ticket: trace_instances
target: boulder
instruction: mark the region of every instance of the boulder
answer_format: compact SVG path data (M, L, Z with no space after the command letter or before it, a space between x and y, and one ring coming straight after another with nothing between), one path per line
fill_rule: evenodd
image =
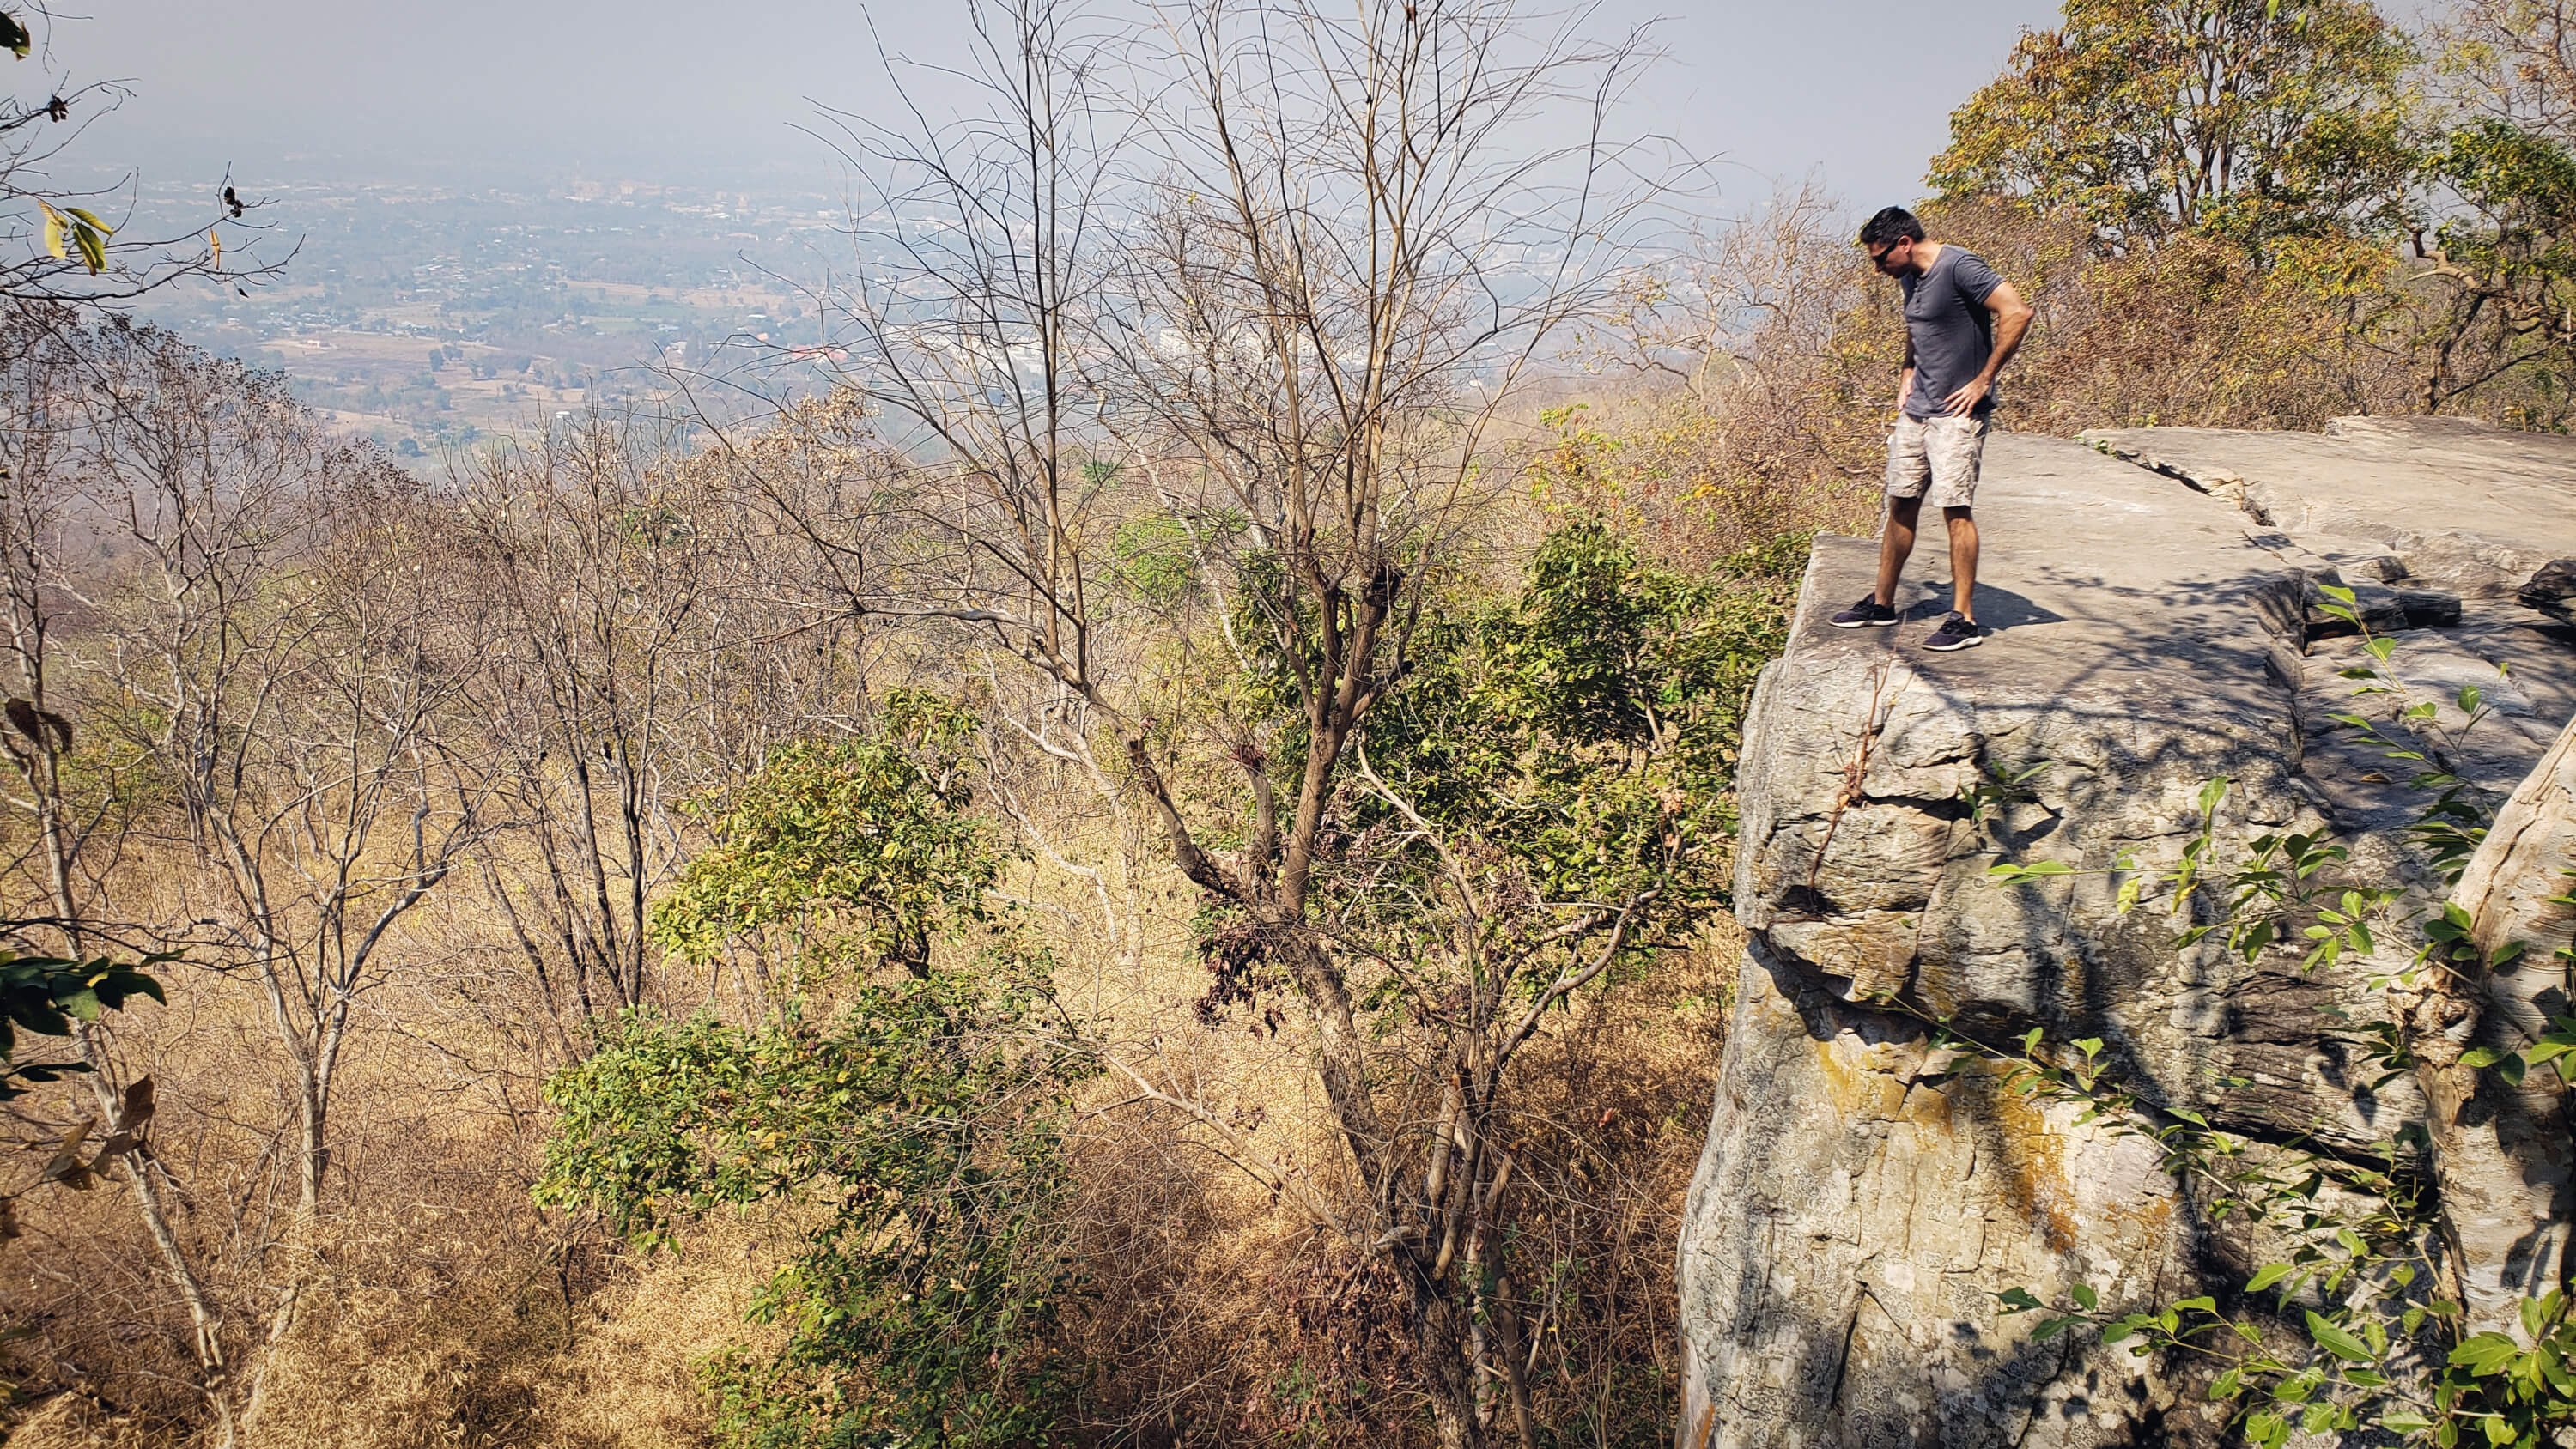
M2539 606L2563 601L2576 595L2576 559L2555 559L2541 567L2517 591L2518 600L2528 605Z
M2517 600L2527 606L2565 622L2571 619L2570 600L2576 598L2576 559L2554 559L2539 569L2516 591Z
M2459 625L2462 615L2462 601L2457 594L2441 590L2400 588L2395 591L2399 608L2409 627L2446 628Z
M1978 510L1985 552L1976 613L1994 631L1981 648L1936 656L1917 647L1947 607L1943 542L1926 529L1892 629L1834 630L1824 616L1868 588L1876 549L1868 539L1817 540L1787 648L1757 686L1741 763L1737 911L1749 939L1708 1139L1686 1207L1679 1262L1685 1394L1681 1449L1764 1446L2218 1444L2226 1426L2186 1366L2140 1360L2071 1335L2035 1342L2035 1315L2005 1314L1994 1295L2016 1287L2048 1299L2081 1282L2115 1305L2233 1291L2267 1246L2238 1221L2216 1221L2141 1139L2009 1092L1978 1056L1935 1045L1932 1021L1996 1044L2036 1027L2055 1044L2090 1037L2151 1105L2195 1111L2254 1141L2365 1155L2424 1102L2403 1076L2376 1087L2324 1027L2328 1009L2367 1024L2387 1008L2352 972L2302 976L2291 963L2248 966L2208 941L2184 951L2160 911L2120 912L2114 863L2170 864L2197 831L2203 782L2230 779L2215 825L2223 848L2284 828L2342 834L2366 863L2409 881L2428 879L2404 840L2403 772L2337 714L2403 732L2402 698L2352 696L2357 637L2335 637L2313 608L2322 582L2363 591L2370 630L2396 636L2407 688L2460 707L2461 682L2485 681L2480 725L2443 745L2449 762L2499 801L2540 760L2576 702L2576 648L2494 580L2448 561L2489 545L2455 540L2428 557L2392 502L2291 495L2319 473L2308 440L2150 429L2157 437L2117 450L2007 434L1991 440ZM2370 454L2382 477L2432 476L2406 450L2471 451L2496 473L2520 455L2477 431L2381 431L2323 442ZM2062 862L2069 874L2006 888L1986 874L2000 860ZM2534 547L2512 586L2576 543ZM2576 517L2562 486L2546 535Z

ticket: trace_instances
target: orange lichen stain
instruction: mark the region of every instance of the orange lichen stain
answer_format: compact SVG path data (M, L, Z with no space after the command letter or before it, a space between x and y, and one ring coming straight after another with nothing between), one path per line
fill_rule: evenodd
M1907 1089L1901 1109L1902 1119L1921 1127L1941 1130L1946 1133L1952 1122L1952 1102L1945 1092L1932 1085L1917 1083Z
M2175 1211L2174 1201L2171 1197L2161 1195L2149 1199L2135 1210L2120 1214L2144 1228L2153 1237L2160 1237L2170 1225Z
M1997 1082L1993 1091L1994 1115L2006 1170L2006 1197L2038 1226L2049 1249L2062 1253L2072 1251L2078 1241L2074 1190L2063 1161L2064 1144L2040 1111L2026 1098Z
M1824 1076L1828 1093L1837 1111L1847 1117L1853 1114L1863 1099L1863 1087L1852 1067L1843 1061L1834 1041L1829 1039L1814 1041L1814 1048Z
M1846 1039L1828 1039L1814 1044L1830 1098L1841 1115L1858 1120L1920 1120L1909 1097L1909 1084L1899 1069L1912 1065L1879 1046L1855 1046Z

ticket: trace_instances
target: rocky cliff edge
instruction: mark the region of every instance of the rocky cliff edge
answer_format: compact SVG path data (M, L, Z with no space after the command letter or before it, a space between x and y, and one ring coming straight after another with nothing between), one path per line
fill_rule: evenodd
M1983 648L1939 656L1917 647L1947 605L1947 566L1936 526L1924 530L1893 629L1834 630L1825 617L1869 591L1876 546L1859 538L1817 540L1786 653L1762 677L1744 750L1737 910L1749 940L1721 1082L1685 1221L1679 1264L1686 1387L1680 1446L2071 1446L2218 1442L2224 1423L2185 1377L2072 1336L2034 1342L2034 1315L2001 1315L1994 1294L2018 1286L2046 1298L2082 1281L2113 1302L2165 1301L2239 1284L2268 1247L2254 1230L2212 1218L2144 1140L2021 1095L1932 1047L1931 1019L2004 1041L2036 1026L2055 1043L2097 1036L2121 1076L2154 1106L2195 1111L2248 1139L2365 1156L2422 1103L2406 1079L2379 1085L2321 1029L2328 1009L2362 1022L2384 1008L2350 971L2303 976L2289 963L2248 968L2210 941L2183 951L2165 914L2115 911L2115 859L2169 865L2200 827L2196 797L2214 776L2233 782L2217 820L2221 848L2284 828L2335 833L2384 878L2426 880L2402 833L2416 808L2400 769L2331 715L2393 716L2402 701L2352 697L2353 630L2321 608L2321 586L2347 587L2417 697L2450 700L2471 683L2494 711L2448 762L2497 800L2532 770L2576 707L2576 637L2550 568L2576 555L2576 442L2440 422L2351 419L2318 436L2151 428L2067 440L1995 436L1981 489ZM1987 868L2004 860L2065 862L2076 874L2020 886L1990 884Z

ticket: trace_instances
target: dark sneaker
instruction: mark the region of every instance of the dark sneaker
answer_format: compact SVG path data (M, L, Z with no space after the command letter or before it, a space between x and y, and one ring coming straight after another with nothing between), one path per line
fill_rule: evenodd
M1848 628L1890 626L1899 622L1899 615L1892 607L1876 603L1874 592L1851 607L1832 616L1828 621L1835 627Z
M1978 646L1982 641L1983 629L1953 610L1925 641L1922 646L1928 650L1946 652Z

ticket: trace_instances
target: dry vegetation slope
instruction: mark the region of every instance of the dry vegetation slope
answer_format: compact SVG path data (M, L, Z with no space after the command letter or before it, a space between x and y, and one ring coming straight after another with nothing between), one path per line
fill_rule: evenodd
M1081 468L1082 524L1051 538L1099 584L1096 674L1048 678L966 619L887 620L853 578L886 565L963 578L1004 551L958 547L981 506L941 515L855 402L836 397L694 454L613 424L430 487L332 439L275 384L159 336L33 308L0 324L10 692L73 721L70 742L37 736L7 820L9 912L27 945L127 955L169 950L167 1008L138 1007L78 1038L111 1088L150 1076L161 1104L147 1143L82 1192L34 1181L65 1131L104 1103L79 1082L15 1102L19 1239L0 1249L16 1444L640 1445L712 1442L719 1428L699 1370L727 1346L774 1347L783 1329L744 1322L755 1291L816 1221L813 1201L697 1221L672 1253L636 1255L593 1212L534 1206L551 1125L541 1083L593 1049L593 1024L637 1005L754 1022L780 1003L776 960L738 949L691 967L648 941L649 910L711 837L703 812L793 740L867 736L890 689L926 686L981 714L976 808L1025 852L999 885L1055 953L1057 993L1106 1049L1149 1070L1088 1083L1066 1146L1076 1186L1062 1233L1085 1280L1057 1349L1083 1369L1066 1432L1101 1443L1428 1443L1433 1414L1404 1242L1320 1232L1309 1209L1367 1199L1346 1113L1319 1085L1317 1021L1280 982L1212 999L1206 892L1245 863L1243 833L1211 829L1178 867L1166 810L1211 819L1266 766L1237 721L1262 718L1191 530L1224 512L1178 506L1163 477ZM1591 377L1539 417L1508 411L1457 468L1486 489L1422 528L1445 552L1451 602L1512 597L1536 538L1589 516L1673 571L1776 591L1814 529L1867 530L1900 342L1887 283L1864 278L1830 201L1790 194L1580 321ZM1554 1443L1660 1443L1671 1407L1673 1230L1714 1076L1733 945L1714 923L1572 995L1510 1068L1510 1108L1484 1127L1510 1153L1508 1333L1474 1328L1475 1361L1508 1364ZM2401 410L2439 391L2422 324L2441 298L2390 253L2332 282L2199 236L2122 249L2024 208L1951 203L1929 217L2021 285L2041 320L2004 390L2009 425L2058 432L2131 422L2300 428L2341 412ZM1193 189L1159 244L1203 311L1237 305L1244 243ZM1400 1011L1378 1057L1406 1122L1453 1121ZM2547 378L2505 367L2469 404L2526 423L2555 420ZM1384 466L1436 475L1437 449L1395 432ZM1511 1409L1492 1375L1464 1389L1497 1434ZM1275 400L1250 392L1185 400L1267 420ZM1145 459L1190 456L1184 420ZM1104 719L1136 719L1133 757Z
M752 1292L795 1237L796 1216L709 1219L673 1255L631 1256L584 1213L540 1213L529 1200L548 1126L539 1083L585 1047L585 1017L633 1002L756 1013L767 989L742 961L694 971L642 944L639 908L705 838L684 802L737 777L778 741L859 728L868 692L990 666L833 620L826 569L782 521L786 504L838 507L884 483L889 462L845 409L815 408L737 457L681 461L608 433L432 490L326 438L268 382L162 338L30 313L10 340L23 400L86 368L109 379L95 407L19 412L12 576L21 627L18 690L78 722L56 799L11 821L22 934L43 945L68 917L96 951L171 950L168 1008L129 1011L87 1041L117 1082L151 1077L161 1103L142 1182L28 1189L5 1267L17 1443L165 1443L227 1433L251 1443L684 1444L708 1433L697 1367L721 1346L762 1340L742 1319ZM1322 1237L1214 1153L1186 1118L1100 1081L1077 1133L1078 1239L1091 1289L1067 1334L1096 1367L1082 1413L1106 1431L1365 1442L1408 1420L1412 1376L1384 1272ZM1724 949L1677 955L1618 994L1590 997L1528 1057L1518 1231L1529 1261L1558 1268L1528 1286L1542 1401L1633 1427L1661 1411L1650 1370L1669 1359L1671 1230L1714 1064ZM996 752L987 785L1048 848L1006 885L1052 923L1064 994L1110 1038L1144 1047L1200 1099L1265 1104L1247 1139L1327 1186L1345 1172L1313 1088L1301 1026L1275 1017L1203 1021L1192 890L1151 847L1133 806ZM27 1176L87 1100L61 1090L20 1103Z
M641 909L705 837L683 803L739 777L779 741L861 728L869 692L916 681L1009 690L989 661L835 619L833 558L798 535L799 513L859 517L895 466L846 406L813 407L737 454L680 459L610 431L431 490L327 441L265 382L158 339L53 318L29 318L11 342L25 388L103 360L115 403L73 416L19 414L13 555L21 682L79 722L56 818L12 817L22 917L81 917L97 950L176 949L169 1008L132 1013L94 1039L112 1073L159 1086L149 1177L172 1237L157 1245L133 1184L31 1191L5 1265L19 1443L166 1443L222 1428L252 1443L675 1444L710 1433L697 1367L723 1346L761 1341L743 1312L797 1222L719 1214L669 1254L635 1257L590 1218L531 1205L548 1124L539 1083L585 1047L585 1017L633 1002L754 1012L766 988L740 964L683 970L644 943ZM1597 511L1685 565L1866 522L1893 325L1810 197L1716 240L1696 274L1650 291L1593 339L1618 378L1533 433L1529 493L1485 522L1498 542ZM1101 1080L1076 1133L1077 1237L1091 1291L1065 1333L1093 1368L1081 1415L1104 1433L1193 1442L1376 1442L1415 1413L1399 1291L1225 1160L1186 1116ZM1523 1190L1515 1214L1538 1400L1568 1432L1639 1433L1665 1406L1672 1231L1715 1067L1728 947L1715 940L1581 1006L1522 1064ZM1203 1020L1192 888L1154 847L1147 818L1063 762L997 748L987 786L1042 849L1006 887L1052 923L1066 997L1204 1101L1263 1104L1244 1140L1328 1187L1345 1174L1297 1018ZM2402 370L2369 350L2306 347L2330 328L2190 255L2113 267L2024 217L1967 210L1939 219L2029 283L2047 321L2013 389L2019 421L2063 430L2106 419L2285 425L2399 395ZM42 1147L85 1107L71 1092L20 1103L23 1138ZM304 1057L335 1039L325 1129L308 1138ZM201 1336L173 1283L183 1266L212 1324ZM60 910L46 870L60 854L73 911ZM364 933L406 899L361 959Z

